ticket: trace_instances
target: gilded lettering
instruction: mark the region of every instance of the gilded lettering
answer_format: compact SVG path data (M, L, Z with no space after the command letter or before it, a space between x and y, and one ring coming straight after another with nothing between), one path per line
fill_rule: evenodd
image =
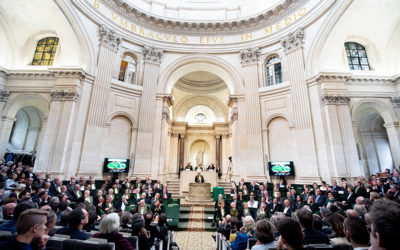
M135 24L131 24L131 30L132 32L136 32L136 25Z
M139 28L139 35L143 35L144 37L144 29L143 28Z
M279 22L277 23L276 24L276 30L280 30L281 29L280 24L280 22Z
M273 33L272 26L271 26L265 29L265 35L269 35L269 34Z
M112 13L112 18L114 22L117 18L118 16L119 15L114 15L114 13Z
M304 7L302 8L298 11L298 15L301 16L303 16L306 12L306 8Z
M204 42L202 37L199 37L199 42L200 44L204 44Z
M224 37L220 37L221 44L222 43L224 43Z
M168 37L166 33L165 36L165 37L168 42L169 40L171 36L172 35L168 35Z
M216 43L217 43L218 39L218 37L212 37L213 42Z
M294 21L298 20L297 19L296 13L294 13Z
M99 9L99 3L100 5L99 0L94 0L93 6L97 9Z
M127 20L125 20L125 23L121 17L120 24L121 26L127 28Z
M252 33L248 34L246 34L246 40L249 40L250 39L251 41L252 37Z
M178 40L176 40L176 36L174 34L174 42L178 42Z
M184 36L183 35L180 39L181 42L184 43L188 42L188 37Z
M149 32L147 36L148 37L154 38L153 34L151 33L153 32Z
M209 37L206 37L206 43L209 44Z
M158 40L162 40L161 33L158 33L157 32L156 37Z
M292 20L292 19L293 18L289 17L285 19L285 25L287 26L291 24Z

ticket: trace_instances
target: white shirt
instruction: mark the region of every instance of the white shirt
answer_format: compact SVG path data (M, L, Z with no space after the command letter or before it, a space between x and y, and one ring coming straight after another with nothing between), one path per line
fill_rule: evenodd
M258 201L252 200L254 201L249 201L248 204L249 208L257 208L258 206Z

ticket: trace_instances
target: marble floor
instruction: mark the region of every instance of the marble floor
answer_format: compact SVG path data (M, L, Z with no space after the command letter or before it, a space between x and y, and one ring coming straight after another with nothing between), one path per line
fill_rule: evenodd
M178 245L180 248L180 250L214 250L216 247L215 242L212 237L212 235L215 235L215 232L200 232L180 231L175 231L174 234L174 240Z

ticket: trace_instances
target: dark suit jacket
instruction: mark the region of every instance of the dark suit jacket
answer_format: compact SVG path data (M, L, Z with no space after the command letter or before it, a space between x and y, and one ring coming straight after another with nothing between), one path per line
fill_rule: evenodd
M90 236L84 232L80 230L67 228L61 228L56 231L56 234L59 234L70 235L70 237L71 239L86 240L90 238Z
M120 199L117 203L116 201L115 207L117 210L117 212L123 212L121 208L122 206L122 202ZM127 201L125 205L126 207L129 206L129 202Z
M318 196L320 197L315 196L314 199L314 203L315 203L319 206L317 207L322 207L325 203L325 197L322 195Z
M195 180L196 183L204 183L204 177L201 175L196 175Z
M222 213L221 208L218 208L217 211L217 220L222 221L229 212L227 209L227 207L225 207L224 210L224 215L222 215Z
M290 206L286 212L285 214L287 217L291 217L291 215L294 210L292 206ZM286 210L285 209L284 207L282 211Z
M276 205L272 204L271 205L271 213L270 213L271 215L275 213L276 212L282 212L283 210L282 205L278 203Z
M351 197L348 197L348 194L345 201L346 205L351 206L353 204L355 204L357 196L356 197L356 193L355 195L354 193L349 196Z

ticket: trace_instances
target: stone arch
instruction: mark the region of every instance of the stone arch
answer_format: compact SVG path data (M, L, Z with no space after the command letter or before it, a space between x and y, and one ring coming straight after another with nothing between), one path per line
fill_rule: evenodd
M112 113L107 117L106 123L105 121L105 126L110 126L112 119L116 117L117 116L122 116L128 119L131 123L132 128L134 128L136 127L136 123L134 118L130 113L123 111L116 111Z
M231 95L243 93L244 84L243 83L242 77L236 69L228 62L218 57L209 55L190 55L179 58L168 65L165 69L160 75L157 92L160 93L170 93L173 87L177 80L188 73L196 71L205 71L210 72L216 75L222 79L226 83Z
M270 118L266 124L268 143L268 161L295 161L297 156L296 143L293 142L293 138L295 137L295 133L290 126L289 121L285 115L280 114L276 114L268 118Z
M28 94L22 94L12 97L7 103L2 113L3 118L4 117L15 117L16 113L21 109L24 107L32 106L38 109L42 118L46 118L49 112L50 106L50 102L43 96L39 94L34 94L30 93Z
M392 107L388 105L388 104L381 100L370 98L363 98L363 99L356 102L351 105L350 109L351 111L352 120L354 123L357 119L358 112L364 107L367 108L367 107L376 109L378 112L382 117L387 124L392 123L397 123L399 122L397 117Z
M21 55L19 63L22 65L27 65L31 64L35 51L38 41L39 41L44 38L49 37L55 37L59 38L59 36L55 30L42 30L32 34L25 42L23 48L23 52ZM54 58L53 65L57 64L58 59L59 61L59 56L62 42L60 39L57 48L56 53Z
M293 122L292 121L286 113L274 113L270 115L265 119L264 125L265 123L265 128L267 129L269 124L273 119L277 118L281 118L285 119L288 123L289 129L294 128Z
M174 119L180 114L186 114L191 108L197 105L203 105L208 107L216 113L214 114L218 117L224 117L225 120L227 120L228 110L226 106L217 98L212 96L195 96L191 95L186 97L177 104L173 111L173 115Z
M344 43L349 42L354 42L364 46L367 56L369 65L371 70L372 70L376 69L377 65L381 65L379 54L375 44L372 40L367 37L357 34L351 34L346 37L343 43L341 54L342 56L342 61L344 65L348 65Z

